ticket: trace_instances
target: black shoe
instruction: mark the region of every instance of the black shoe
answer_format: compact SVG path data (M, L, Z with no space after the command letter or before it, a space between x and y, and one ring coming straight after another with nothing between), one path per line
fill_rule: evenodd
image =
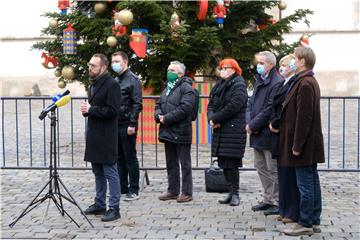
M112 221L113 221L120 218L121 217L118 209L114 209L110 208L104 215L101 219L101 221L105 222Z
M230 201L230 206L238 206L240 203L240 199L238 194L232 194L231 203Z
M229 193L225 199L217 201L221 204L229 204L231 201L232 197L232 193Z
M257 205L251 207L252 211L261 211L266 210L273 206L273 205L262 202L261 202Z
M94 204L90 206L84 211L85 215L102 215L106 213L106 208L101 208L99 207L95 204Z
M272 205L274 206L272 206L266 210L265 209L264 214L265 216L272 215L277 215L279 214L279 210L278 206Z

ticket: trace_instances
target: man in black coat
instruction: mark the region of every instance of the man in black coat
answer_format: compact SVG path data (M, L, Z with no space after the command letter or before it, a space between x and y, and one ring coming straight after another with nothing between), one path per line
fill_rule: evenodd
M174 199L178 202L185 202L192 201L193 187L192 179L191 156L190 154L192 138L192 117L193 107L195 100L195 93L192 87L192 82L190 78L184 77L185 69L185 65L177 61L172 61L168 68L166 86L161 95L159 101L155 107L155 121L160 123L159 140L165 144L166 165L168 178L168 187L167 192L160 196L159 199L164 201ZM181 195L179 197L180 189L180 176L179 161L181 165L182 181Z
M95 54L88 63L91 85L89 89L88 102L84 102L80 108L82 114L88 118L88 122L86 132L86 144L84 161L91 162L93 172L95 176L96 194L95 199L95 203L90 206L85 210L85 214L95 214L93 215L104 214L101 221L112 221L120 218L119 208L120 194L120 184L117 169L117 147L118 137L117 133L118 129L117 120L120 110L121 99L118 95L120 88L119 84L111 77L107 70L109 62L107 58L104 54ZM107 183L108 181L110 194L109 203L109 208L106 212L106 201Z
M246 130L250 135L250 147L254 148L254 160L256 168L264 190L264 200L252 207L253 211L265 211L264 214L278 214L278 188L277 165L277 160L272 158L271 151L271 134L268 126L270 120L273 97L276 92L278 87L282 84L283 78L276 72L276 58L274 54L268 51L264 51L256 54L257 66L257 70L256 81L253 93L248 103L246 120L247 120Z
M118 74L115 80L119 82L121 89L121 94L120 92L122 102L121 105L121 113L118 122L119 131L118 154L118 170L120 178L121 190L121 194L126 194L125 201L131 201L139 198L139 163L137 158L136 145L138 122L139 113L142 111L142 86L139 79L128 67L128 57L126 53L122 51L113 53L112 58L112 70Z

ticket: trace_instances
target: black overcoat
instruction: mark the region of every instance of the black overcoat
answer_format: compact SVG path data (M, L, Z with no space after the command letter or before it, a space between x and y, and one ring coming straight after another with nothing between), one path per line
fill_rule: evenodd
M120 112L121 101L120 92L120 85L107 73L95 82L96 87L93 93L89 94L88 101L91 106L87 115L85 115L88 119L86 134L86 144L84 160L94 163L107 164L113 164L117 162L118 148L118 116Z

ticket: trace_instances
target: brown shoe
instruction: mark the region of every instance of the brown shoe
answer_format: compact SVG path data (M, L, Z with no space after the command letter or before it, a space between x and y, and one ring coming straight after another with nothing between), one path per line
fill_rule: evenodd
M314 234L313 227L305 227L297 223L294 226L288 229L286 229L283 231L286 235L293 236L309 235L309 236Z
M283 217L280 215L276 217L275 220L278 221L282 221Z
M173 194L168 192L164 193L163 195L159 196L159 200L165 201L170 200L174 200L178 198L178 195Z
M193 200L192 196L184 194L182 194L177 198L177 202L179 203L188 202Z
M292 220L292 219L284 217L281 221L283 221L281 222L285 224L289 223L293 223L296 222Z

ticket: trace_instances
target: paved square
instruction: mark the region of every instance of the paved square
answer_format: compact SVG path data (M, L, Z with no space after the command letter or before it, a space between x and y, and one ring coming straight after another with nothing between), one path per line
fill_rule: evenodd
M65 208L74 219L80 224L80 229L67 217L62 216L51 201L47 212L48 200L20 220L13 228L9 228L9 223L15 219L48 180L48 171L36 170L1 170L1 239L113 239L248 239L360 239L360 203L359 173L325 172L320 172L323 198L322 233L300 238L284 236L281 232L286 226L276 221L274 216L265 217L262 213L254 213L250 209L260 198L261 190L260 183L256 172L240 172L240 190L241 204L237 207L224 206L216 202L226 194L209 193L205 192L203 171L194 171L194 201L180 204L175 201L160 202L157 197L167 188L166 172L162 170L158 171L148 171L150 179L150 185L146 186L137 201L129 202L121 201L121 219L110 223L104 223L100 221L100 217L90 216L89 218L95 227L91 228L78 209L68 202L64 201ZM60 177L80 205L84 209L91 204L94 196L94 176L90 170L60 170Z

